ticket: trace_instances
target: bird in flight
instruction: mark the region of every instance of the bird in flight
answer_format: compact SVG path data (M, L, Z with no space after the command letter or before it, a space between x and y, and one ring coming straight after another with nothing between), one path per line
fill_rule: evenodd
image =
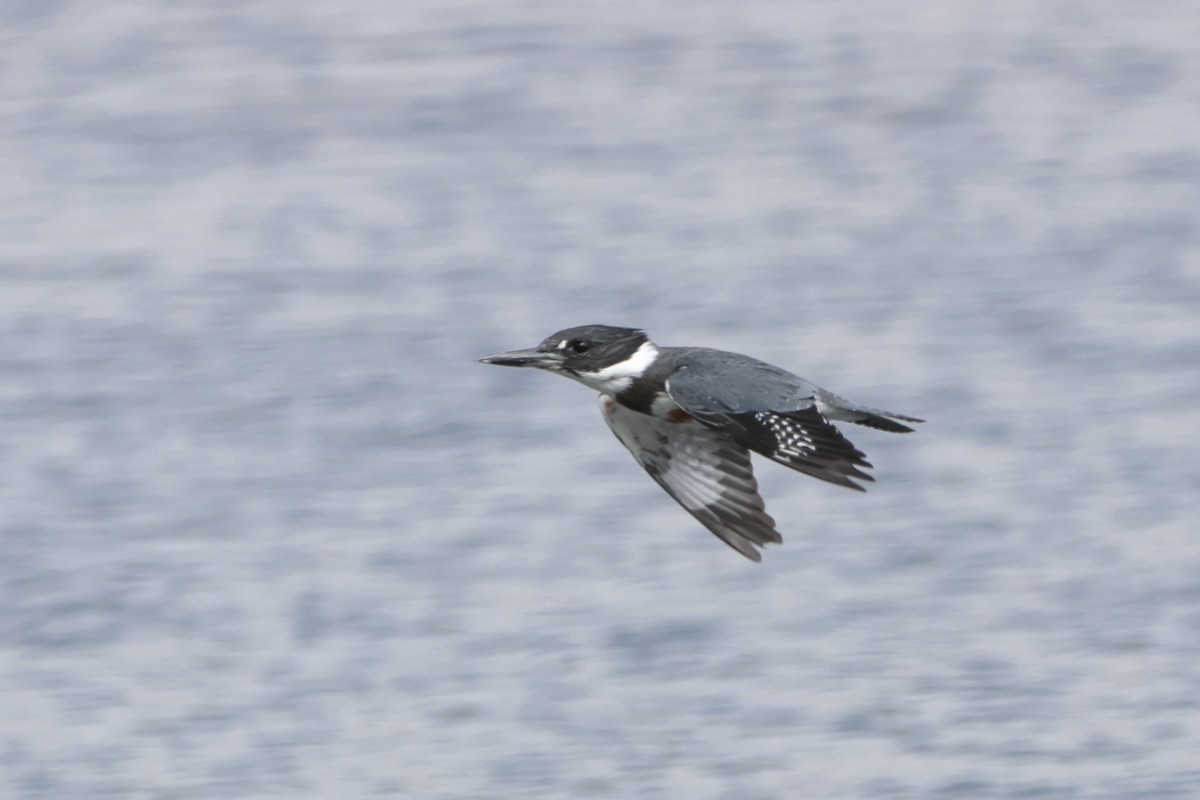
M497 353L478 360L500 366L537 368L564 375L600 392L599 403L605 421L638 462L664 490L718 538L749 559L761 561L760 546L783 541L760 496L749 456L753 452L810 476L863 492L859 481L874 481L864 470L873 465L831 422L849 422L889 432L906 433L923 420L856 404L787 371L745 355L705 348L655 346L643 330L592 324L558 331L534 348Z

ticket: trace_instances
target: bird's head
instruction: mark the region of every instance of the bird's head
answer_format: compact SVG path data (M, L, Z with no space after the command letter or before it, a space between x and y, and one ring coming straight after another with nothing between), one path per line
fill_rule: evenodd
M535 348L502 352L479 359L481 363L517 367L533 367L563 374L601 391L615 394L627 387L632 379L639 376L653 363L658 351L642 330L602 325L588 325L561 330L546 339Z

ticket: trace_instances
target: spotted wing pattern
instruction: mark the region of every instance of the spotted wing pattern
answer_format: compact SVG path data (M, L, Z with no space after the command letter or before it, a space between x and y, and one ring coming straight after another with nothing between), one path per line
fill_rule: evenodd
M655 481L682 506L714 534L743 555L755 561L761 560L760 545L782 541L773 519L767 514L752 471L749 451L726 434L688 418L676 421L640 413L624 407L607 396L600 396L602 415L614 433Z
M861 491L862 487L852 479L874 481L863 469L872 467L864 455L822 414L817 394L823 390L793 376L797 395L785 398L734 395L738 385L735 381L713 382L685 369L676 372L666 381L666 390L670 398L684 411L708 427L722 431L739 444L770 459L816 478ZM788 375L777 370L772 375Z
M836 428L825 419L816 408L781 413L761 411L730 415L727 423L735 440L746 447L784 465L816 478L864 492L864 488L851 479L874 482L874 478L859 468L872 468L864 455Z

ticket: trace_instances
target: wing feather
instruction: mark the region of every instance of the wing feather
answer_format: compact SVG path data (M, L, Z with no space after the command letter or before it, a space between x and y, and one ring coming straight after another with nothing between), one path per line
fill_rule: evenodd
M864 470L872 467L865 457L822 413L816 387L806 396L790 397L787 410L770 409L744 399L741 407L732 407L725 399L712 396L706 383L698 386L685 369L673 375L666 383L666 392L685 412L706 426L722 431L740 445L779 463L816 478L860 491L865 491L855 480L874 481Z
M650 475L665 491L715 535L738 552L755 561L762 560L758 547L782 541L772 517L767 514L753 474L749 451L722 432L692 420L673 422L629 409L602 395L600 401L603 416L617 437Z

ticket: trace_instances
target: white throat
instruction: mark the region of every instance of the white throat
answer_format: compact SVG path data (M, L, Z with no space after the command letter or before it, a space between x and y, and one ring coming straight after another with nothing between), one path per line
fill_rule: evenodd
M608 395L617 395L625 390L653 364L659 353L658 348L653 343L646 341L630 357L623 361L595 372L580 372L575 377L584 384Z

